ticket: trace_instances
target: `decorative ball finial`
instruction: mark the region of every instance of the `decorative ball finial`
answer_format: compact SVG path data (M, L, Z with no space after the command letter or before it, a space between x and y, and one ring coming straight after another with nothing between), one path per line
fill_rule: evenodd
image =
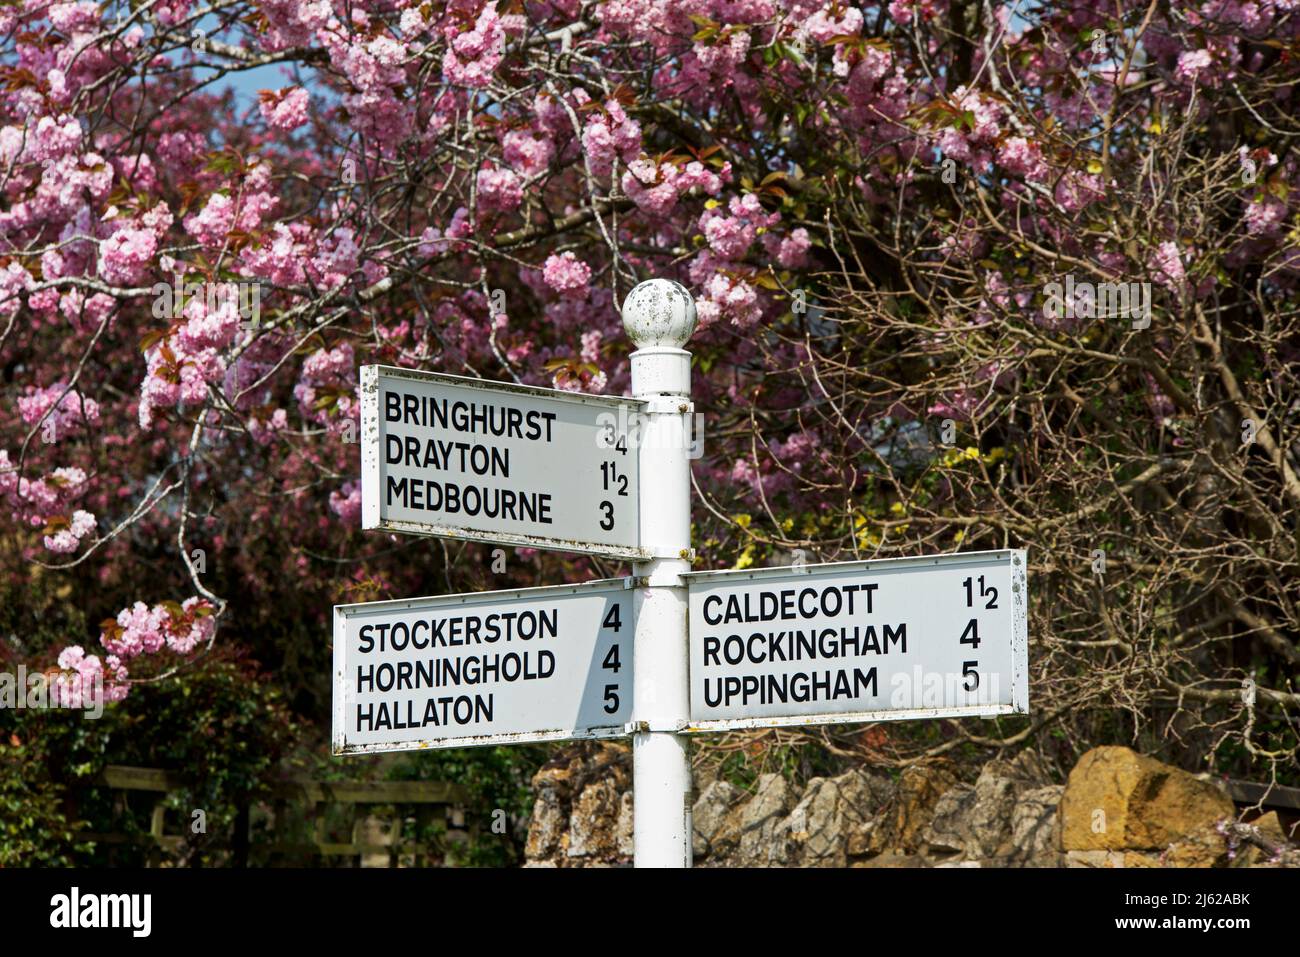
M680 348L688 341L696 326L696 309L692 296L681 283L657 277L638 284L627 296L621 309L624 329L638 348L658 346Z

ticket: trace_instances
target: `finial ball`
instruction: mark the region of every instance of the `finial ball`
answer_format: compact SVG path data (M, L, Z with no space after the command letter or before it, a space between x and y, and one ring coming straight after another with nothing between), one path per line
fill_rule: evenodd
M656 278L639 283L627 296L622 307L623 328L638 348L657 346L680 348L688 341L696 326L696 309L692 296L682 284L668 279Z

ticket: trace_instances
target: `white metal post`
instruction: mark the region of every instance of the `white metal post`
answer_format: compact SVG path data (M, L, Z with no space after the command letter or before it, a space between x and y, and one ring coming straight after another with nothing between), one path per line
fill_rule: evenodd
M636 565L633 723L634 861L636 867L690 867L692 854L691 797L692 783L686 738L677 732L689 718L688 677L687 594L681 574L691 569L689 424L693 410L690 400L690 353L683 349L697 322L692 296L680 283L656 278L637 285L623 302L623 327L638 349L631 356L632 396L648 401L639 433L628 440L640 442L640 542L652 557Z

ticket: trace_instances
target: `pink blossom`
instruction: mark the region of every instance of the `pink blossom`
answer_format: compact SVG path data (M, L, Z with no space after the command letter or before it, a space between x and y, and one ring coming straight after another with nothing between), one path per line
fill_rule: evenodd
M1201 75L1209 70L1213 62L1212 54L1207 50L1188 51L1180 54L1175 71L1175 77L1182 81L1196 83Z
M59 706L69 708L82 708L98 703L96 699L101 694L107 701L120 701L125 697L127 672L117 657L110 654L102 665L97 655L86 655L80 644L63 648L58 657L58 667L64 672L54 676L51 686L53 699Z
M65 391L66 385L61 383L42 388L28 387L26 394L17 400L19 411L25 424L32 425L42 421L43 440L53 441L84 426L97 424L100 420L99 404L75 389Z
M1276 197L1268 194L1263 194L1254 201L1247 204L1243 217L1243 221L1246 227L1247 234L1251 236L1270 237L1277 235L1288 212L1287 205Z
M799 227L786 236L777 238L771 233L765 234L764 239L770 241L768 245L769 253L782 268L792 269L805 265L807 260L807 253L811 246L811 237L805 228Z
M260 111L270 128L285 132L290 132L308 121L309 96L307 90L301 87L293 87L274 91L261 91Z
M1162 285L1171 290L1177 290L1182 284L1185 278L1185 271L1178 244L1167 240L1159 245L1148 264L1154 279Z
M83 510L77 510L73 515L68 526L59 530L52 536L48 535L44 537L44 544L47 549L56 553L69 553L75 551L82 539L96 528L96 518L90 513Z
M362 505L360 483L355 481L351 481L344 484L341 490L331 491L329 498L330 509L337 515L344 525L358 525L360 518Z
M1011 173L1022 176L1031 181L1040 182L1047 178L1048 172L1047 165L1038 146L1028 141L1024 136L1009 136L999 147L997 155L998 162Z
M443 32L448 45L442 64L443 77L450 83L470 87L486 87L504 55L505 28L493 2L484 5L472 29L461 33L455 25L446 26Z
M11 262L0 268L0 319L9 319L16 314L21 305L20 292L29 288L33 283L31 275L20 265L16 262Z
M343 226L321 244L317 254L311 260L312 269L319 283L326 288L334 288L343 284L357 271L360 252L353 229Z
M132 607L119 612L115 620L116 628L101 635L101 643L106 650L122 659L129 659L144 653L154 653L164 645L163 621L166 611L160 606L151 609L142 602L137 600Z
M523 195L522 183L514 172L507 169L482 169L477 176L479 207L486 212L497 211L509 212L518 208L522 201Z
M219 246L223 244L234 223L235 208L230 197L221 193L214 193L209 199L201 212L184 218L184 229L203 244L210 246Z
M1054 197L1064 210L1070 213L1078 212L1100 199L1103 194L1103 182L1099 175L1085 174L1073 169L1058 181Z
M864 21L862 13L858 8L837 3L826 6L812 14L803 24L802 31L818 43L823 45L839 35L857 35L861 29ZM834 11L838 9L838 16Z
M182 603L182 615L178 617L170 615L164 619L166 643L169 649L180 654L186 654L199 645L209 643L215 633L216 621L209 613L212 606L204 599L192 597Z
M153 231L125 224L100 244L99 274L109 283L126 285L138 281L156 251L157 241Z
M638 123L628 117L619 103L612 99L605 103L604 111L595 113L583 129L582 142L594 176L606 176L611 172L616 158L620 158L626 163L639 155L641 144L641 131Z
M543 278L546 285L565 298L576 299L585 297L592 272L588 265L575 257L574 253L570 251L562 254L549 256L543 267Z
M502 155L505 161L518 172L525 176L532 176L546 169L553 160L555 151L554 146L548 137L526 130L511 130L502 138Z

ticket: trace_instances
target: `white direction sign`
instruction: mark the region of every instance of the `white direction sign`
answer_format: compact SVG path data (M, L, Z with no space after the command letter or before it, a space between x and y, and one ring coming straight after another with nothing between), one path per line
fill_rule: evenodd
M571 585L343 605L334 608L334 694L333 749L334 754L518 743L622 735L632 713L632 580L612 579Z
M734 728L1028 713L1026 564L1023 550L1006 550L930 557L688 574L690 669L690 732Z
M638 528L638 442L628 440L629 422L636 423L644 401L587 395L382 366L363 366L361 370L362 474L363 528L469 539L485 542L558 549L633 559L643 557Z

